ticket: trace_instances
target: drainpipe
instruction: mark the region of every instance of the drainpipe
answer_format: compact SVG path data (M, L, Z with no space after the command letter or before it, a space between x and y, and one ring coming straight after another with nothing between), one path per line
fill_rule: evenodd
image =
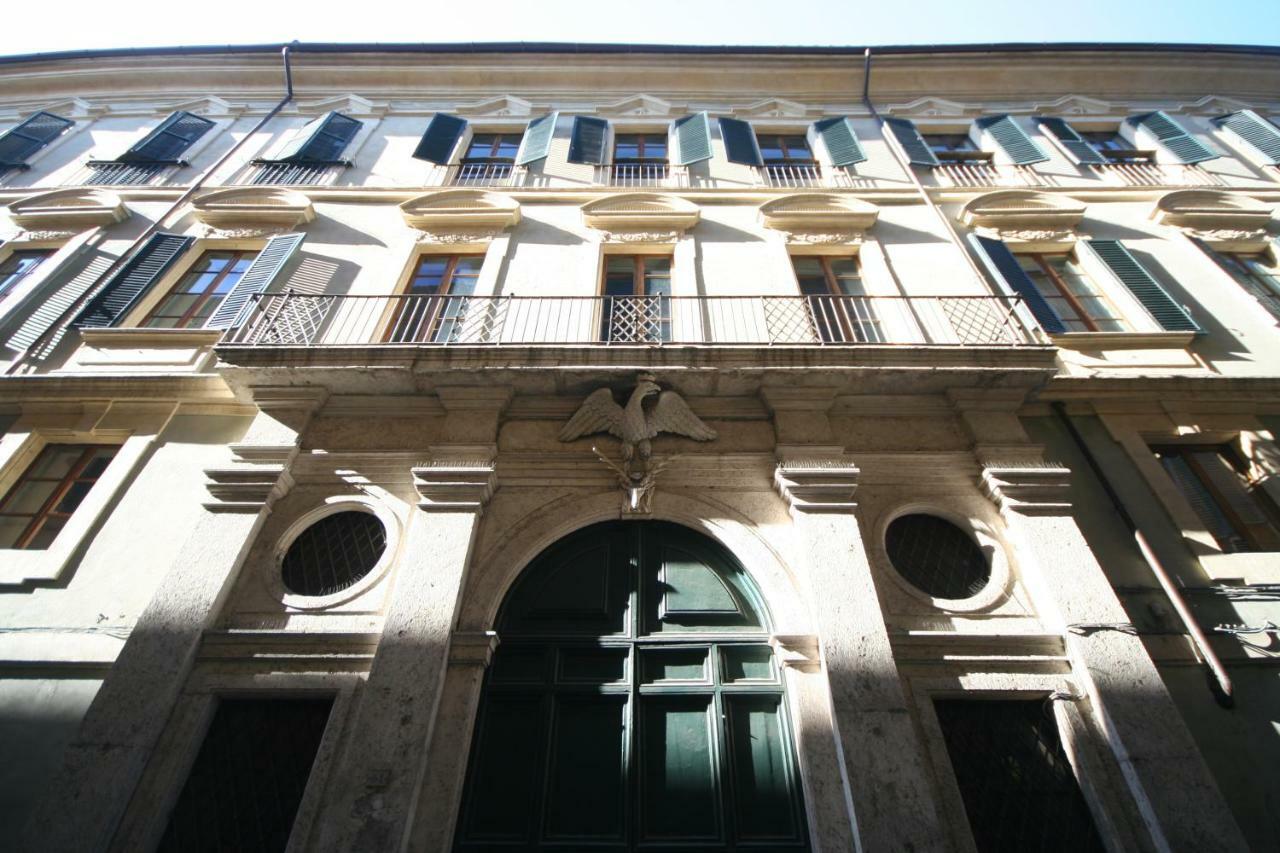
M1067 430L1073 442L1107 496L1116 514L1131 532L1144 559L1161 586L1190 635L1197 650L1205 662L1213 678L1211 689L1218 703L1225 708L1235 707L1231 678L1221 660L1211 647L1207 636L1199 624L1172 577L1158 559L1146 538L1124 505L1105 474L1101 466L1066 412L1064 404L1060 401L1054 401L1049 405L1057 418Z
M173 214L180 209L202 188L209 178L233 156L293 99L294 94L290 55L292 45L283 45L281 52L284 75L285 92L282 98L258 123L250 132L237 142L195 180L162 215L152 222L132 244L113 261L99 277L99 282L106 282L128 261L147 239L159 231ZM95 286L84 293L59 315L55 322L12 362L5 374L13 374L24 365L29 354L38 351L92 298L97 295L99 288Z

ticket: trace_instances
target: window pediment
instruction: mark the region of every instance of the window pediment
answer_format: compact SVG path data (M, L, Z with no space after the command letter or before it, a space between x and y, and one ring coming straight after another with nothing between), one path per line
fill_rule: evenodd
M606 239L633 242L672 242L699 221L700 213L698 206L685 199L670 195L642 193L625 193L606 197L585 204L581 207L584 224L606 234Z
M1219 248L1234 250L1245 250L1264 247L1268 238L1266 229L1272 217L1273 207L1254 199L1212 190L1182 190L1168 193L1156 202L1151 215L1156 222L1186 229L1189 234Z
M886 114L904 118L929 117L957 117L982 115L983 111L982 107L975 105L969 105L934 97L922 97L907 103L890 105L882 111Z
M620 117L629 116L650 116L663 117L672 115L677 106L666 100L645 94L638 94L619 101L615 103L601 106L595 110L595 115Z
M11 217L16 224L29 231L81 231L89 228L122 222L130 214L119 195L110 191L95 189L63 189L36 194L10 203L8 207Z
M878 207L866 201L832 194L813 193L786 196L764 203L759 209L759 219L765 227L785 233L789 242L822 245L847 245L860 243L863 233L872 227L878 218Z
M508 195L474 190L446 190L422 195L403 203L400 207L405 222L411 227L448 242L456 242L463 239L474 241L491 239L520 221L520 205Z
M735 108L730 112L733 116L747 118L784 117L801 118L811 114L820 114L818 110L809 108L802 104L789 100L777 98L769 98L741 107Z
M528 101L511 95L504 95L474 103L457 105L453 111L456 115L469 116L529 116L532 112L532 104Z
M238 229L290 229L313 220L315 215L311 199L302 193L288 189L251 187L216 191L200 197L191 203L194 217L207 226L222 231Z
M1022 190L1009 190L988 193L971 200L961 209L960 216L962 223L972 228L989 230L1000 239L1018 245L1048 248L1072 244L1076 238L1076 229L1084 218L1086 206L1073 198Z

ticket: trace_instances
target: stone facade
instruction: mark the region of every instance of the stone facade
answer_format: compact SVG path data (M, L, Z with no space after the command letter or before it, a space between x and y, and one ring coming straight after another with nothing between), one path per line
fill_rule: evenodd
M1275 271L1280 170L1221 120L1243 114L1280 122L1280 53L1264 50L1020 50L828 51L322 49L298 44L289 51L294 90L280 105L281 52L239 49L17 58L0 62L0 134L43 110L70 123L0 179L0 265L24 252L49 254L0 296L0 495L11 490L44 448L62 443L119 447L107 468L47 547L0 550L0 806L13 850L145 850L157 847L219 702L227 697L327 696L333 701L287 849L450 851L504 599L534 557L575 531L608 520L676 522L717 542L746 569L769 613L769 643L784 687L810 850L978 850L935 700L1042 700L1107 850L1265 850L1280 833L1276 665L1280 544L1267 548L1280 498L1280 288L1237 281L1214 258L1252 256ZM304 530L344 509L375 515L386 546L368 573L338 592L303 596L281 581L281 560ZM983 553L990 579L965 598L928 594L896 567L885 539L891 523L910 514L929 514L961 529ZM205 252L260 252L271 244L283 258L226 324L163 328L148 323ZM972 235L1024 257L1072 258L1118 325L1059 331ZM1200 448L1231 454L1256 547L1228 547L1152 448ZM82 324L156 233L171 235L180 252L103 324ZM147 171L123 154L179 110L208 124L172 163ZM1087 135L1122 130L1134 157L1090 164L1038 119L1047 115ZM320 164L287 158L328 114L357 121L340 152ZM915 167L903 119L925 136L967 135L978 153ZM610 389L621 419L561 441L563 427L598 389ZM1212 156L1192 164L1129 119L1160 114ZM626 166L612 145L637 134L670 140L667 164ZM759 164L731 162L721 117L748 122L766 156ZM435 115L465 121L439 164L414 155ZM451 296L413 296L426 258L467 284ZM800 291L807 259L839 289L839 260L856 263L859 290ZM639 410L657 434L626 433L624 407L639 383L658 388ZM482 136L508 133L521 155L466 159ZM1004 115L1043 156L1021 163L993 121ZM807 139L809 160L769 161L770 138ZM843 165L828 119L844 119L862 158ZM699 138L678 129L705 112L710 156L687 163ZM635 263L637 292L603 291L620 263ZM1094 243L1121 246L1147 278L1134 281ZM604 127L600 163L580 163L588 127ZM521 163L536 145L531 124L552 113L543 156ZM109 183L102 162L124 168L133 183Z

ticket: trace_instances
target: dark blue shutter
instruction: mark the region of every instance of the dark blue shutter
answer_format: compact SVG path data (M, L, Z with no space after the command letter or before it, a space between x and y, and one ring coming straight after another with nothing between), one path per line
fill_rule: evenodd
M1174 120L1162 111L1157 111L1128 118L1125 122L1134 127L1140 127L1151 133L1165 150L1184 164L1192 164L1216 158L1220 156L1194 138Z
M1100 165L1106 163L1106 159L1093 148L1066 120L1055 117L1037 117L1037 121L1043 129L1056 139L1061 146L1065 149L1075 163L1087 165Z
M298 139L293 142L277 159L281 161L306 163L310 162L329 163L338 161L349 144L362 126L361 122L336 112L330 112L308 125Z
M114 325L136 302L176 261L183 252L194 242L194 238L168 233L156 233L130 259L125 262L79 314L73 324L78 327L108 327Z
M1280 165L1280 128L1251 110L1243 110L1213 120L1215 124L1229 130L1245 143L1254 149L1271 165Z
M918 131L913 122L905 119L890 118L885 120L888 128L902 148L910 164L917 165L935 167L940 165L939 161Z
M602 119L580 116L576 116L574 120L568 157L570 163L601 165L605 163L606 156L605 145L608 127L608 122Z
M705 111L674 120L672 127L672 132L676 141L677 156L676 165L686 165L711 159L713 155L708 114Z
M1027 165L1048 161L1048 157L1044 152L1009 115L1001 115L982 118L975 121L975 125L981 130L985 130L1008 157L1017 165Z
M1150 274L1118 240L1090 240L1085 242L1120 281L1146 309L1162 328L1169 331L1200 331L1199 327L1181 306L1177 304Z
M284 267L298 250L304 239L304 234L288 234L272 238L254 260L239 281L226 296L206 323L205 328L224 329L232 327L253 295L265 292Z
M456 116L444 113L436 113L430 121L412 157L441 165L449 163L453 151L467 124L466 120Z
M735 163L756 166L764 165L754 131L748 122L732 118L722 117L718 119L728 161Z
M1006 292L1014 293L1022 297L1035 318L1046 332L1058 334L1066 331L1063 322L1023 269L1016 258L1002 241L971 234L969 238L979 257L998 282L1006 288Z
M180 111L170 116L149 134L117 159L121 162L142 162L149 163L177 161L186 150L212 128L214 123L209 120L184 111Z
M528 124L515 160L515 165L526 165L546 158L549 153L559 113L554 113L535 119Z
M75 122L46 112L38 112L0 136L0 167L22 165L31 156L61 134Z
M862 162L867 159L849 118L845 117L822 119L813 125L815 135L821 139L833 166L847 166Z

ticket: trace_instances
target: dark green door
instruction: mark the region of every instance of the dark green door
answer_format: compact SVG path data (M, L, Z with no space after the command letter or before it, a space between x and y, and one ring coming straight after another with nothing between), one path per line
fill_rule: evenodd
M809 847L779 668L770 651L766 612L748 576L719 544L682 527L662 522L611 522L588 527L551 547L529 566L508 596L497 624L501 642L489 671L478 716L456 842L458 851L734 850L803 851Z

